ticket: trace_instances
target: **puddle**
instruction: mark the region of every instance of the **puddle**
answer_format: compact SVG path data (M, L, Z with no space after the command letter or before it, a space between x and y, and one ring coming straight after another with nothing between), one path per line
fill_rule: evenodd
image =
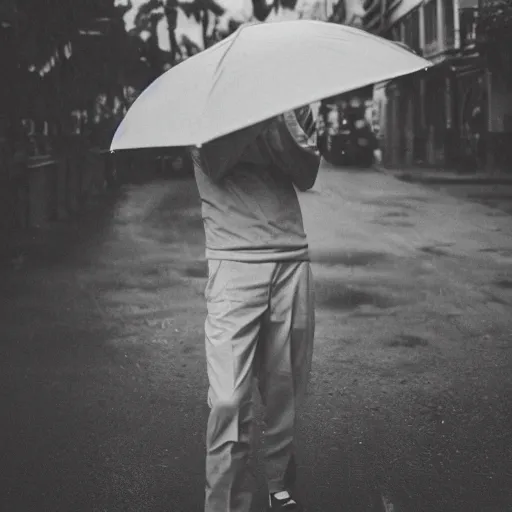
M381 311L355 311L351 316L351 317L356 318L378 318L384 316L390 316L390 313Z
M499 304L503 306L510 306L510 303L506 300L493 293L487 293L486 295L488 299L489 302L493 302L497 304Z
M168 288L172 288L180 283L179 279L178 279L169 272L162 271L148 274L147 273L135 274L128 276L124 276L119 279L108 284L104 289L108 291L125 291L131 293L135 293L140 291L157 293L162 290Z
M423 347L428 346L429 342L425 339L419 336L411 335L404 334L390 340L386 340L384 343L385 346L395 348L401 347L410 348Z
M419 247L419 251L423 252L424 253L436 256L451 256L451 254L439 246L421 246L423 247Z
M507 258L512 258L512 249L504 248L483 248L485 249L480 249L479 252L489 253L494 254Z
M312 253L311 257L312 262L330 266L342 265L349 266L365 266L390 260L390 256L388 253L373 251L331 251L324 253Z
M409 197L405 197L404 199L408 201L420 202L421 203L426 203L430 201L430 199L429 197L421 196L411 196Z
M494 211L486 212L485 214L486 216L491 217L507 217L511 214L504 212L506 211L498 210L492 210ZM489 206L493 206L491 203Z
M402 221L388 221L390 222L379 220L373 221L374 224L377 224L385 226L402 227L414 227L415 223L414 222Z
M403 218L405 217L409 217L409 214L406 212L397 211L395 212L389 212L382 215L383 218L395 218L399 217Z
M508 279L502 279L498 280L495 280L493 284L498 287L504 289L512 289L512 280Z
M382 295L377 293L349 287L339 287L339 289L334 290L326 297L322 300L319 296L318 301L328 308L347 311L354 310L362 306L372 306L378 309L386 309L394 307L398 304L394 298Z
M204 224L203 219L199 216L195 216L197 217L192 217L187 219L185 223L186 225L186 229L193 230L202 231L204 228Z
M208 278L208 268L206 260L202 260L190 264L182 271L183 275L187 277L196 278Z
M467 196L471 199L475 200L498 201L502 201L507 202L512 199L512 194L510 193L506 194L502 194L490 192L491 193L485 194L480 193L474 194L470 194Z
M416 209L416 205L407 204L406 201L410 198L401 198L399 199L388 200L384 199L378 199L366 201L365 200L364 204L372 206L377 206L389 208L406 209L412 210Z
M160 277L164 272L164 270L157 267L150 267L145 269L141 269L141 275L149 277Z

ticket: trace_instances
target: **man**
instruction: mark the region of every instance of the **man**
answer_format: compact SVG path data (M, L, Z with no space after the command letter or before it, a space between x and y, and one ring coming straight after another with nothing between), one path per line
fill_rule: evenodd
M294 512L301 510L290 494L289 480L294 468L293 442L296 408L304 394L311 364L314 328L314 312L312 279L301 211L294 186L304 191L313 186L317 176L320 158L309 137L315 130L310 107L285 114L270 121L227 136L192 151L196 179L202 202L209 276L205 292L208 314L205 324L206 350L209 383L208 402L210 409L207 432L205 512L250 512L251 494L244 485L247 477L251 438L253 377L257 377L259 389L265 409L265 461L269 495L269 510Z

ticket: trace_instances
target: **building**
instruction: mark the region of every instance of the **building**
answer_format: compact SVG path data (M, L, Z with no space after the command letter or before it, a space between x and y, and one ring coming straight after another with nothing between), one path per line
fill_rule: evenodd
M473 167L493 169L506 167L512 154L506 150L512 141L512 87L506 83L499 69L490 68L481 51L480 43L477 39L477 26L480 6L478 0L357 0L364 9L363 28L386 38L404 43L421 55L433 62L434 66L427 71L376 86L374 93L376 115L379 119L381 144L386 164L390 166L413 166L420 165L466 169ZM355 1L345 0L351 4Z
M126 72L138 58L134 55L119 12L113 5L101 0L74 1L48 0L6 0L0 9L0 63L5 71L0 82L0 226L5 229L40 226L73 212L97 184L92 175L100 166L87 165L90 150L96 146L108 147L108 136L112 133L116 119L126 107L126 95L122 86L127 80Z

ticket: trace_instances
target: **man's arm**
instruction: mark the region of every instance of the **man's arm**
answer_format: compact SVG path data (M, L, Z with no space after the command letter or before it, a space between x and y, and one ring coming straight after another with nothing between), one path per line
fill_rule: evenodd
M264 121L216 139L203 145L201 148L193 147L190 150L194 164L200 168L202 172L215 182L220 183L238 161L245 150L256 138L269 123L269 121Z
M313 187L317 177L320 161L320 156L313 138L315 128L311 112L308 107L283 114L277 118L267 128L262 136L269 155L274 163L279 169L290 177L299 190L305 191Z

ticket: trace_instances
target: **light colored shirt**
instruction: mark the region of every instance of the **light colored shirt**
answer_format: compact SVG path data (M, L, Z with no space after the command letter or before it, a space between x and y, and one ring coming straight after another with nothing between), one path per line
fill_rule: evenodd
M196 180L202 203L202 210L206 239L206 258L256 262L287 260L309 260L307 239L304 231L302 215L292 175L298 171L304 174L301 182L303 190L313 185L318 171L319 157L311 140L305 133L295 113L287 113L279 119L260 127L258 132L253 134L251 142L244 140L241 147L230 147L230 158L222 157L210 147L206 151L192 150ZM226 149L234 138L228 136L218 148ZM228 161L229 167L222 169L222 163Z

